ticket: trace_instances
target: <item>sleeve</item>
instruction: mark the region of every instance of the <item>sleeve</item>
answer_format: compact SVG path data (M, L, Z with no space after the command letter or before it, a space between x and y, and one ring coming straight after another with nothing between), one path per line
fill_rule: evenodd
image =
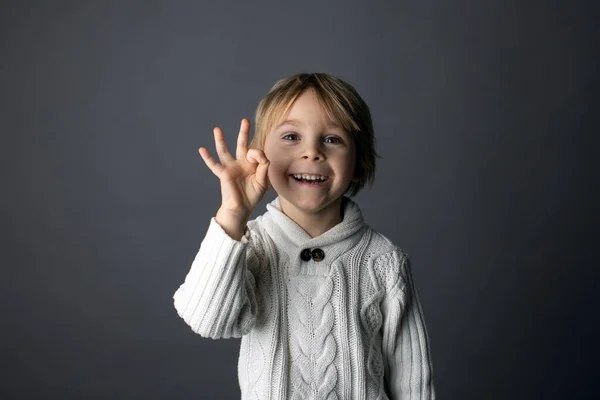
M383 334L382 349L384 361L384 378L388 394L392 400L435 400L435 394L432 365L428 336L422 310L412 277L409 257L402 252L398 252L394 260L398 262L400 278L389 288L382 302L383 326Z
M256 320L257 308L255 293L255 276L250 272L257 269L259 260L249 241L250 234L248 228L241 241L234 240L226 233L213 217L199 250L183 283L176 291L173 297L175 308L178 314L191 328L194 332L204 337L213 339L234 337L238 338L249 332Z

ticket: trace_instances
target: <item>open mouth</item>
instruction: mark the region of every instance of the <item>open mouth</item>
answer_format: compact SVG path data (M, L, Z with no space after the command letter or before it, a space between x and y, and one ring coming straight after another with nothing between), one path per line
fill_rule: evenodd
M315 184L326 182L329 178L328 176L316 175L298 174L295 174L291 175L295 180L302 183Z

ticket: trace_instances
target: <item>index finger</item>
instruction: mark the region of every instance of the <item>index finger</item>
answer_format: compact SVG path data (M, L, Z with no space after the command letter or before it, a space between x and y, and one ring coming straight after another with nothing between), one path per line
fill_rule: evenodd
M248 141L250 125L250 121L244 117L241 122L240 129L237 141L236 150L236 160L245 159L248 151Z

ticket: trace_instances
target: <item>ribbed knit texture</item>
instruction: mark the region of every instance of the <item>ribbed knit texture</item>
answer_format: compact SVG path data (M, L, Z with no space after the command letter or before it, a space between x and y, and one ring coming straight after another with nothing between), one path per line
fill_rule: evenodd
M343 198L343 221L320 236L312 238L297 224L280 211L279 198L267 205L267 213L248 223L248 229L240 242L230 238L213 218L185 281L173 295L176 311L197 334L209 338L242 337L238 369L242 399L388 399L435 400L428 335L407 255L382 235L369 228L364 222L359 207L349 198ZM307 249L323 249L326 257L320 262L301 260L300 252Z

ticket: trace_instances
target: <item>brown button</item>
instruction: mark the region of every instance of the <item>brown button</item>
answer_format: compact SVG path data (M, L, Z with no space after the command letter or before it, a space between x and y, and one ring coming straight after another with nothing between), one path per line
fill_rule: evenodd
M311 253L310 249L305 249L301 251L300 258L304 261L309 261L311 258Z
M325 254L322 249L317 248L315 249L313 249L311 253L312 257L315 262L319 262L323 260L325 256Z

